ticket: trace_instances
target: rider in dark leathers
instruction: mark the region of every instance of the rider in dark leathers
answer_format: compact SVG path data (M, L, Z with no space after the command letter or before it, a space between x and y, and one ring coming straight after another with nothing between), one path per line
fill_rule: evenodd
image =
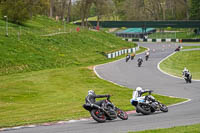
M88 94L85 99L86 103L87 104L91 104L89 105L94 106L100 109L101 109L102 103L106 100L101 100L96 102L96 98L110 97L110 95L96 95L94 91L93 90L89 90L88 93Z

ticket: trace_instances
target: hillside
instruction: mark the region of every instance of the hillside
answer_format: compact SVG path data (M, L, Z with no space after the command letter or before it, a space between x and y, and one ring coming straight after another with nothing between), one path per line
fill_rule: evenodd
M45 17L37 17L22 26L9 23L9 37L5 37L5 30L0 30L0 88L0 128L13 126L56 121L63 120L77 119L85 117L89 117L89 113L82 108L88 90L93 89L98 94L110 94L112 95L111 99L115 104L117 106L124 110L133 110L133 106L128 102L132 94L132 90L127 88L118 86L98 78L94 73L91 66L111 61L116 59L108 59L103 55L107 52L127 47L132 47L136 46L135 44L126 42L114 36L103 31L96 32L83 29L79 32L76 32L76 25L66 25L66 32L68 33L49 36L42 36L47 34L54 33L56 29L60 28L60 32L64 31L62 22L56 22ZM170 98L164 96L155 95L159 100L167 105L185 100L184 99ZM0 20L0 27L2 28L5 23L4 21ZM16 34L18 30L22 31L20 37ZM141 48L140 53L146 49Z
M4 37L4 31L6 30L1 30L0 51L0 75L3 75L13 73L32 71L41 70L52 68L60 68L70 66L72 65L81 66L93 65L94 63L98 63L106 61L106 57L104 55L106 52L124 47L134 47L134 44L125 42L118 38L113 35L109 34L105 32L100 32L90 31L85 29L81 29L80 32L76 32L76 26L72 25L66 25L65 28L67 33L53 36L49 36L45 37L40 35L45 35L51 33L55 33L55 29L60 29L60 32L65 30L61 22L56 22L47 18L38 17L31 21L30 21L23 26L19 26L9 23L9 37ZM5 23L1 19L0 24L1 29ZM21 34L18 38L18 32L21 28Z
M54 33L55 29L63 27L62 23L56 22L44 17L38 17L21 26L21 32L20 41L16 33L19 29L19 26L14 24L9 23L9 37L5 37L4 30L1 30L0 35L0 93L0 127L4 127L29 124L34 123L38 123L61 120L72 119L89 116L89 113L82 108L82 105L89 89L93 89L100 94L113 94L112 100L118 104L115 104L127 110L133 109L129 104L129 98L124 98L130 95L131 97L131 90L117 86L102 80L97 77L89 67L104 62L112 61L106 58L103 53L124 47L132 47L136 44L126 42L108 33L91 31L82 28L80 32L75 31L76 26L72 25L66 25L67 32L69 32L71 28L71 33L61 34L58 35L45 37L40 35ZM1 29L5 23L4 21L0 20Z

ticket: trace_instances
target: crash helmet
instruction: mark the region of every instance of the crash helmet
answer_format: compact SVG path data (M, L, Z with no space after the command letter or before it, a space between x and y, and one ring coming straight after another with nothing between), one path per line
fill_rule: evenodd
M95 95L95 92L93 90L89 90L88 93L88 95Z
M141 91L143 89L141 87L137 87L136 90L137 91Z
M188 71L186 67L184 67L184 71Z

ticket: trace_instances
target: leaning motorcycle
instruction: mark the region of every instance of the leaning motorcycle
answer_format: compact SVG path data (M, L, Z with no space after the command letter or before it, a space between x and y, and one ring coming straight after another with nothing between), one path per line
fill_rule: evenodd
M184 78L186 82L187 83L192 83L192 75L188 73L186 73L184 74Z
M102 108L97 108L99 107L94 105L88 104L87 103L83 105L84 109L88 110L90 113L93 119L100 123L106 122L106 120L113 120L118 118L116 117L118 117L123 120L127 120L128 118L128 114L124 111L123 111L115 106L110 100L110 97L108 97L107 100L104 101L101 107Z
M155 112L156 111L168 112L168 107L165 105L156 100L153 96L149 94L149 95L142 97L137 98L137 100L131 100L131 103L134 107L135 105L136 111L137 113L141 113L145 115L148 115Z
M141 67L142 63L142 61L138 61L138 67Z
M149 55L146 55L145 58L146 61L148 61L149 57Z

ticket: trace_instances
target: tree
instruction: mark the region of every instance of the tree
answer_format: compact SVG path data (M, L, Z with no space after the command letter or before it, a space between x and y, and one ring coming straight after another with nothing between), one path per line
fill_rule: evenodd
M70 22L71 14L71 12L72 0L69 0L68 7L67 18L67 22Z
M49 12L50 17L53 17L54 5L54 0L50 0L50 14Z
M112 3L109 3L112 1L108 0L94 0L94 3L96 7L96 11L97 21L97 26L99 26L99 22L103 15L104 16L108 15L113 11L109 10L112 9Z
M200 20L200 1L198 0L192 0L191 2L190 15L190 19L193 20Z
M26 2L25 4L24 0L5 0L7 1L3 1L2 4L2 13L0 13L4 16L8 16L9 21L12 21L16 23L21 23L31 18L31 16L29 14L28 10L26 6Z
M87 19L89 16L89 14L90 8L93 2L93 0L82 0L81 3L80 13L81 15L81 25L83 26L87 26Z
M45 0L1 0L1 14L4 16L8 16L9 21L12 21L16 23L21 23L27 20L32 18L32 16L39 14L44 14L44 13L48 8L48 2Z

